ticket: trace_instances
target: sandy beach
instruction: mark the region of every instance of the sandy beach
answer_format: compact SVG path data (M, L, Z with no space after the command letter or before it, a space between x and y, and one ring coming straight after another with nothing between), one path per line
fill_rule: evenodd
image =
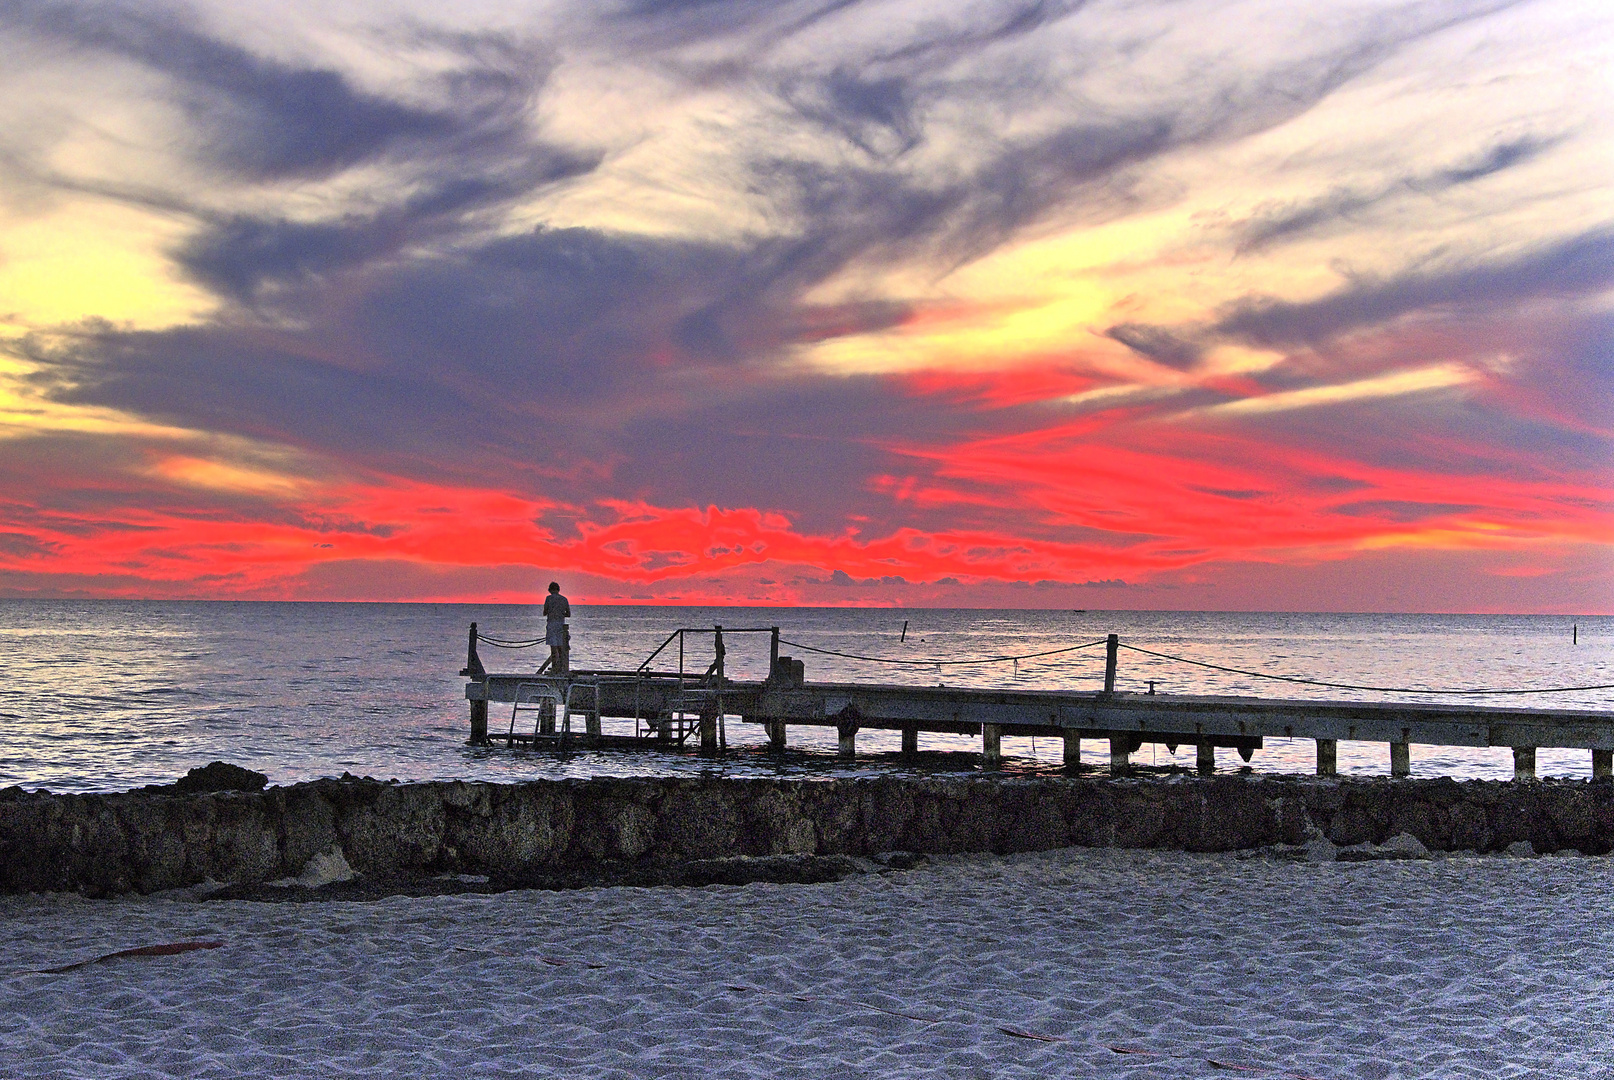
M7 936L0 1007L0 1074L18 1077L232 1076L1145 1077L1614 1077L1614 978L1609 969L1614 862L1607 858L1456 857L1426 861L1310 864L1231 856L1073 848L1030 855L945 857L905 872L869 873L831 884L502 893L348 903L197 902L182 895L95 901L60 895L0 899ZM128 948L184 941L221 941L219 948L108 960L52 975L38 972Z

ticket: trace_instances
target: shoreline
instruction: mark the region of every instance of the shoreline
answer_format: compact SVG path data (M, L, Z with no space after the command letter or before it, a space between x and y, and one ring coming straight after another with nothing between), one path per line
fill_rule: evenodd
M1042 851L1067 847L1169 849L1202 853L1276 849L1304 858L1408 858L1453 851L1606 854L1614 849L1614 783L1559 780L1532 782L1241 777L938 779L888 777L824 780L648 778L535 781L513 784L454 781L397 783L350 777L254 790L193 790L213 786L262 787L263 776L216 763L177 784L110 795L62 795L11 788L0 791L0 893L69 892L101 896L203 887L241 896L277 883L395 882L395 891L493 891L499 888L566 888L602 884L696 884L723 881L828 879L857 870L822 859Z

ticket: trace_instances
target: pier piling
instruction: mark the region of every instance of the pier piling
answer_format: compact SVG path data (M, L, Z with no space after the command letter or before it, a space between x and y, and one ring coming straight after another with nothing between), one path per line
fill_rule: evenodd
M1316 740L1316 751L1317 757L1316 772L1318 776L1332 777L1337 775L1337 740L1333 739L1320 738Z
M1536 777L1536 749L1532 747L1514 747L1513 752L1515 773L1514 778L1515 782L1533 781Z
M1410 775L1410 743L1403 741L1390 743L1391 767L1391 776L1396 777L1406 777Z
M470 735L469 742L473 745L484 745L488 743L488 702L484 700L471 700L470 705Z
M999 725L993 724L983 724L982 729L983 755L983 766L988 769L1000 768L1002 759L1001 744L1001 729Z
M1130 760L1131 742L1130 737L1110 735L1110 766L1111 774L1115 776L1124 776L1130 773Z
M1608 749L1592 749L1592 778L1597 779L1614 777L1614 750Z
M918 726L910 725L902 728L901 735L901 751L903 755L911 756L918 753Z
M1197 746L1196 764L1198 773L1203 776L1208 776L1215 773L1215 747L1210 741L1200 741Z
M1080 731L1067 728L1062 731L1063 751L1063 762L1066 767L1075 769L1080 766L1081 758Z

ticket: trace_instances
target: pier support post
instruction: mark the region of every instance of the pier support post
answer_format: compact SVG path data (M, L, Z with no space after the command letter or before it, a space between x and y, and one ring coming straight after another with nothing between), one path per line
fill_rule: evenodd
M718 749L718 741L717 734L718 720L717 713L713 710L702 711L699 720L700 746L701 753L715 753Z
M1215 748L1213 744L1207 741L1198 743L1197 748L1197 758L1196 762L1198 774L1202 776L1208 776L1214 774L1215 768Z
M904 726L901 731L901 754L909 756L917 754L918 750L918 730L916 726Z
M775 718L768 722L767 728L770 750L775 751L783 751L786 747L786 721L782 718Z
M855 757L856 747L856 731L843 731L839 732L838 753L842 759L851 759Z
M1317 757L1316 772L1318 776L1332 777L1337 775L1337 740L1318 738L1316 742L1316 753Z
M1517 782L1536 780L1536 749L1532 747L1513 747L1515 775L1513 779Z
M553 702L546 700L540 704L539 725L539 733L543 735L554 735L556 731L556 724L555 707Z
M1113 776L1124 776L1130 773L1130 737L1124 735L1120 736L1111 735L1110 740L1110 771Z
M488 743L488 702L484 700L471 700L470 705L470 735L469 742L473 745L484 745Z
M1592 749L1592 778L1597 779L1614 777L1614 750L1608 749Z
M1002 759L1001 744L1001 729L999 725L993 724L983 724L982 729L983 751L983 766L988 769L995 769L1000 767Z
M1073 769L1079 767L1081 759L1080 733L1077 729L1067 728L1062 731L1063 743L1063 761L1065 766Z
M1391 776L1396 777L1405 777L1410 775L1410 747L1408 742L1392 742L1390 746L1391 760Z

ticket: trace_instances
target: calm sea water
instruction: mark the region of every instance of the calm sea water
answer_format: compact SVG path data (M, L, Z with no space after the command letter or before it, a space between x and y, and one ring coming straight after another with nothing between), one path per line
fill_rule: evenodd
M898 762L896 733L862 732L854 764L835 760L833 731L791 730L792 752L778 760L764 751L761 728L730 720L730 755L718 762L687 754L576 752L567 755L470 748L462 666L468 622L476 619L484 633L525 639L542 633L537 606L0 600L0 784L66 791L108 791L167 781L216 758L258 769L279 784L348 772L381 778L518 780L541 777L657 774L836 775L976 769L979 739L922 735L920 765ZM573 620L574 666L635 667L677 626L780 627L784 638L825 649L907 659L980 657L1054 649L1119 633L1123 642L1220 665L1348 683L1425 688L1519 688L1614 683L1614 618L1507 616L579 607ZM966 667L887 666L799 652L810 680L1093 689L1102 686L1102 647L1042 660ZM1226 674L1122 651L1117 689L1211 693L1365 700L1447 700L1436 695L1345 692ZM1412 747L1413 775L1507 778L1513 768L1508 750ZM1310 741L1270 739L1247 766L1262 773L1310 773L1315 763ZM1614 710L1614 691L1459 699L1482 704ZM1027 772L1058 768L1057 740L1004 739L1009 769ZM729 636L727 666L733 678L761 677L766 667L767 637ZM1340 743L1339 769L1358 776L1388 773L1388 748L1382 744ZM1543 750L1537 755L1540 775L1588 776L1589 753ZM543 657L482 647L489 670L532 671ZM1134 761L1193 767L1192 746L1172 755L1146 746ZM1233 751L1222 751L1221 769L1246 767ZM1084 743L1084 755L1096 763L1108 745ZM491 725L508 724L508 714L495 705ZM710 645L688 662L704 668Z

